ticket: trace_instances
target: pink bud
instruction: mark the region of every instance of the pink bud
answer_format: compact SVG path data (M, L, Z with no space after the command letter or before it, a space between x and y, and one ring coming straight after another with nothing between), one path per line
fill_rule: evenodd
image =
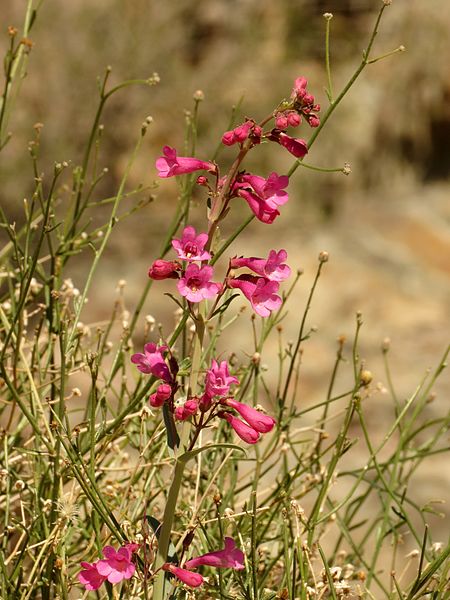
M156 393L154 393L150 395L148 400L149 400L150 405L154 408L160 408L165 402L165 400L158 397Z
M314 104L314 97L312 94L308 93L304 95L303 99L303 103L306 104Z
M148 271L148 275L151 279L158 280L162 280L170 278L177 279L179 274L176 272L181 270L180 264L175 261L168 261L161 259L157 259L151 266Z
M262 137L262 129L260 126L256 125L253 128L250 136L252 141L255 143L260 143L261 135Z
M276 422L273 418L245 404L239 402L231 398L230 398L222 402L237 411L244 420L255 430L260 433L267 433L272 430Z
M208 180L207 177L203 176L199 176L196 181L197 184L202 186L206 186L208 184Z
M286 115L282 113L281 113L276 117L275 122L277 128L282 130L287 129L288 125L288 119Z
M287 117L288 122L290 126L295 127L301 124L301 117L298 113L294 112L290 112Z
M202 584L204 580L202 576L198 573L193 572L186 569L181 568L169 563L165 563L162 568L166 571L170 572L187 585L191 587L198 587Z
M320 124L320 120L318 116L313 114L308 117L308 124L312 127L314 128L319 126Z
M232 427L236 433L241 439L247 443L251 444L255 444L259 440L260 434L254 429L239 419L227 412L222 412L218 414L218 416L225 419Z
M236 143L237 141L235 137L234 131L228 131L223 134L222 139L222 143L225 145L230 146Z

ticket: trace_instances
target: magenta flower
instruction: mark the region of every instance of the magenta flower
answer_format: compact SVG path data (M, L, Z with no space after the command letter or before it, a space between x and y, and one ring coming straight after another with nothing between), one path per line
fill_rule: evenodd
M276 422L273 418L245 404L239 402L231 398L227 398L222 403L236 410L245 421L255 430L260 433L267 433L272 430Z
M106 577L111 584L118 583L124 579L130 579L133 575L135 571L135 566L131 560L132 556L132 550L127 546L119 548L117 551L111 546L106 546L103 550L104 560L97 561L97 569L101 576Z
M158 346L153 343L149 343L144 346L144 353L136 353L131 356L131 362L137 365L138 370L146 374L151 374L157 378L161 379L167 382L172 380L169 369L164 360L163 353L167 350L167 346Z
M287 149L292 155L298 158L303 158L308 152L306 141L303 139L298 138L294 138L290 136L283 132L279 132L274 139L281 145Z
M198 573L196 573L169 563L165 563L162 568L163 570L168 571L187 585L195 588L201 586L204 580L204 578Z
M202 565L221 568L231 568L236 570L240 570L244 569L244 554L236 545L235 541L231 537L226 537L224 549L208 553L189 560L184 564L187 569L192 569Z
M216 167L213 163L199 160L191 157L178 157L175 149L169 146L164 146L163 151L164 156L157 159L156 164L159 176L163 178L194 172L198 170L202 170L215 171Z
M283 262L287 259L287 252L283 249L278 252L275 250L271 250L267 259L252 257L238 257L231 259L230 264L231 268L238 268L245 267L250 269L259 275L271 281L282 281L286 279L290 276L291 270L289 266Z
M168 261L161 259L157 259L159 260L154 261L148 271L148 275L151 279L158 280L162 280L170 278L175 279L179 277L178 273L181 269L181 265L175 261Z
M239 288L249 301L256 313L263 317L269 316L271 311L279 309L282 303L282 299L276 294L279 288L279 283L275 281L270 281L265 278L261 278L250 275L240 275L239 277L228 280L228 286L232 288Z
M239 384L238 379L234 376L230 376L227 361L221 361L220 366L217 361L213 359L211 368L207 371L205 381L205 396L211 398L214 396L224 396L228 394L232 384Z
M210 259L211 255L204 248L208 240L208 233L201 233L197 236L194 227L189 226L184 228L181 239L176 239L172 240L172 245L181 260L190 261L201 261Z
M191 302L197 303L205 299L210 298L218 294L221 289L221 284L210 281L213 275L213 268L207 265L201 268L195 264L189 264L186 269L184 276L179 281L177 285L179 293Z
M258 442L260 436L259 432L254 429L239 419L228 412L219 412L218 416L226 420L232 427L238 436L245 442L250 444L254 444Z
M288 194L285 190L289 182L288 176L280 176L274 172L269 175L267 180L260 176L249 174L244 174L234 186L234 192L241 197L245 199L252 211L259 220L268 224L272 223L279 214L278 207L285 204L289 198Z
M87 591L93 591L98 589L106 580L106 576L100 574L97 569L98 561L91 564L87 562L82 561L80 565L84 568L78 575L78 579Z

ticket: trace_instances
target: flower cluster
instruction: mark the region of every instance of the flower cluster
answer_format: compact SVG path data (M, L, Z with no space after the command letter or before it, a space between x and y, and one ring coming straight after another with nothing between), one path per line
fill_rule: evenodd
M155 392L150 395L149 402L153 408L159 408L166 404L169 410L177 421L184 421L192 417L195 427L199 430L207 426L216 417L226 420L242 440L250 444L256 443L262 434L270 432L275 424L275 420L271 417L256 409L235 400L231 393L231 386L240 384L238 378L230 374L228 362L224 361L218 362L213 359L211 366L206 372L204 383L204 393L200 396L174 398L180 386L171 378L171 384L165 383L159 384ZM151 373L159 379L163 373L167 375L169 370L161 353L162 346L158 347L154 344L147 344L144 348L144 353L134 354L131 359L142 373ZM271 270L266 271L273 277L282 277L286 275L286 265L281 263L284 255L282 251L273 256ZM264 270L266 264L257 258L241 259L236 258L235 261L250 261L257 268ZM270 281L261 276L258 281L267 281L267 284L279 285L276 281ZM258 308L263 311L263 303ZM154 366L151 372L151 365L152 361ZM239 414L240 420L233 411ZM255 306L257 301L253 299Z
M92 563L83 561L80 563L82 568L78 575L78 579L87 591L96 591L106 580L113 585L129 579L133 576L136 570L132 555L139 549L139 544L129 543L116 550L111 546L104 547L103 554L105 558ZM204 581L203 576L193 570L203 565L218 568L230 568L241 571L244 567L244 554L236 545L235 541L229 537L225 537L225 547L221 550L210 552L186 561L182 568L171 563L165 563L161 568L171 573L181 581L191 587L199 587Z

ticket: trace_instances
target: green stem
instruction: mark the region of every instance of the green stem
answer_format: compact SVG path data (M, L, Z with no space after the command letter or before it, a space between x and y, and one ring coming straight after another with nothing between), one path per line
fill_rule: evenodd
M158 541L158 552L156 557L155 566L156 574L153 593L153 600L164 600L165 596L165 573L161 568L166 561L169 547L171 533L176 507L178 496L181 486L185 464L185 461L176 461L171 485L164 512L163 520Z

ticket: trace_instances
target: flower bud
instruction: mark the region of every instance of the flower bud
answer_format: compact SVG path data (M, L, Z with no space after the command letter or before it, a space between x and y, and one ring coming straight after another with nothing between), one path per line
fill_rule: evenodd
M180 264L175 261L168 261L161 259L157 259L151 266L148 271L148 275L151 279L158 280L162 280L170 278L177 279L179 274L176 272L181 270Z

